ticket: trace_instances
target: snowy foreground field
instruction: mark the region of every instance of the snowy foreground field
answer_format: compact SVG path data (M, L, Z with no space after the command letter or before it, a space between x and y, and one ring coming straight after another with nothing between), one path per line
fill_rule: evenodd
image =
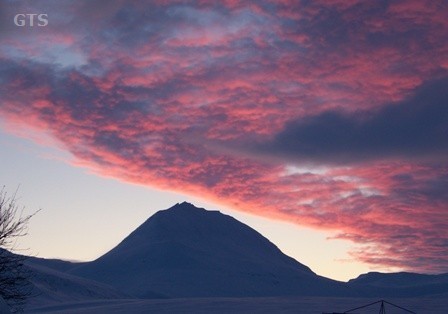
M222 298L147 300L130 299L126 300L109 300L74 303L28 309L25 313L295 313L306 314L328 312L341 312L376 301L378 299L358 298L330 298L306 297L292 298ZM405 298L389 299L388 301L404 307L419 314L448 314L448 296L426 298ZM353 313L375 314L379 312L379 304ZM387 305L386 310L387 314L401 313L405 312Z

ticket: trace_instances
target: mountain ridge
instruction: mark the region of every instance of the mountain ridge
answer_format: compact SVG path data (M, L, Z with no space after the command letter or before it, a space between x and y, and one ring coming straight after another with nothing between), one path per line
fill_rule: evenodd
M438 274L439 275L422 274L407 272L386 273L376 272L371 272L359 275L357 278L349 280L347 284L355 289L359 289L365 294L371 296L378 296L387 295L395 297L404 297L427 296L448 293L448 273Z

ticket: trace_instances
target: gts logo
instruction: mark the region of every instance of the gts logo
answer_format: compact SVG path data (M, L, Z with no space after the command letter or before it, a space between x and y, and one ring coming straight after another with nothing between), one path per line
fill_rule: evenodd
M48 25L48 15L46 14L16 14L14 18L14 23L16 26L23 27L32 27L36 26L43 27Z

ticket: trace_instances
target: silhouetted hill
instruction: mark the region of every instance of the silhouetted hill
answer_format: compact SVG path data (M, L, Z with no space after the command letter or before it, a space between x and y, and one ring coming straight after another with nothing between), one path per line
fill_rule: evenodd
M404 296L408 297L413 296L423 296L444 294L448 293L448 274L432 275L405 272L391 273L368 272L370 273L360 275L355 279L350 280L348 283L351 287L356 288L364 294L375 296L382 296L386 295L391 296Z
M127 293L140 297L151 297L155 293L169 297L209 297L226 296L230 297L296 295L344 295L349 292L343 283L318 276L306 266L285 255L272 243L253 229L231 217L216 211L208 211L184 202L162 211L157 212L113 249L93 262L87 263L70 271L70 273L109 284Z
M64 260L56 259L50 259L35 257L26 257L28 258L24 261L26 265L35 267L38 266L43 266L57 271L64 272L79 266L85 263L86 262L73 262Z
M61 272L42 265L35 264L31 263L27 263L27 267L31 272L30 280L33 288L31 297L27 300L28 305L35 306L45 304L54 304L68 302L96 300L106 300L130 298L131 296L116 290L112 287L102 283ZM51 259L49 265L54 265ZM42 260L38 262L44 262Z

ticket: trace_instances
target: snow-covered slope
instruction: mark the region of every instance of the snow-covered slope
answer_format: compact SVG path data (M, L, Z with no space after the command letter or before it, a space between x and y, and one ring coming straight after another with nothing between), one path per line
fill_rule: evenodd
M69 271L70 273L106 283L128 293L141 297L165 296L170 297L214 297L221 296L232 297L294 295L336 295L347 294L345 286L341 283L317 276L310 269L284 254L273 244L253 229L231 217L216 211L208 211L184 202L164 211L160 211L151 217L112 250L95 261L80 266Z
M32 266L43 266L50 269L62 272L65 272L73 268L81 265L85 263L86 262L73 262L64 260L43 258L30 256L31 257L27 257L25 261L24 260L25 265Z
M215 313L245 313L259 313L268 314L275 313L308 314L341 312L376 301L378 299L366 298L342 298L320 297L267 297L263 298L201 298L179 299L157 299L94 301L55 305L32 309L26 313L79 314L119 314L165 313L169 314L182 313L204 314ZM395 298L388 300L395 304L402 306L417 313L446 314L448 306L448 298L405 298L399 299ZM374 314L379 313L380 305L376 305L355 313ZM386 314L406 314L406 312L386 304Z
M44 305L57 304L66 302L87 301L91 300L118 299L129 298L130 296L115 289L103 283L95 282L91 280L70 275L38 264L35 264L31 261L26 263L27 267L31 270L31 283L33 287L32 296L27 301L27 307L34 307ZM53 261L49 260L49 265L54 265ZM40 259L43 264L46 260Z
M407 272L389 273L371 272L369 273L360 275L355 279L350 280L348 284L354 288L360 291L365 295L378 296L382 296L386 295L393 296L423 296L448 294L448 274L432 275L412 273Z

